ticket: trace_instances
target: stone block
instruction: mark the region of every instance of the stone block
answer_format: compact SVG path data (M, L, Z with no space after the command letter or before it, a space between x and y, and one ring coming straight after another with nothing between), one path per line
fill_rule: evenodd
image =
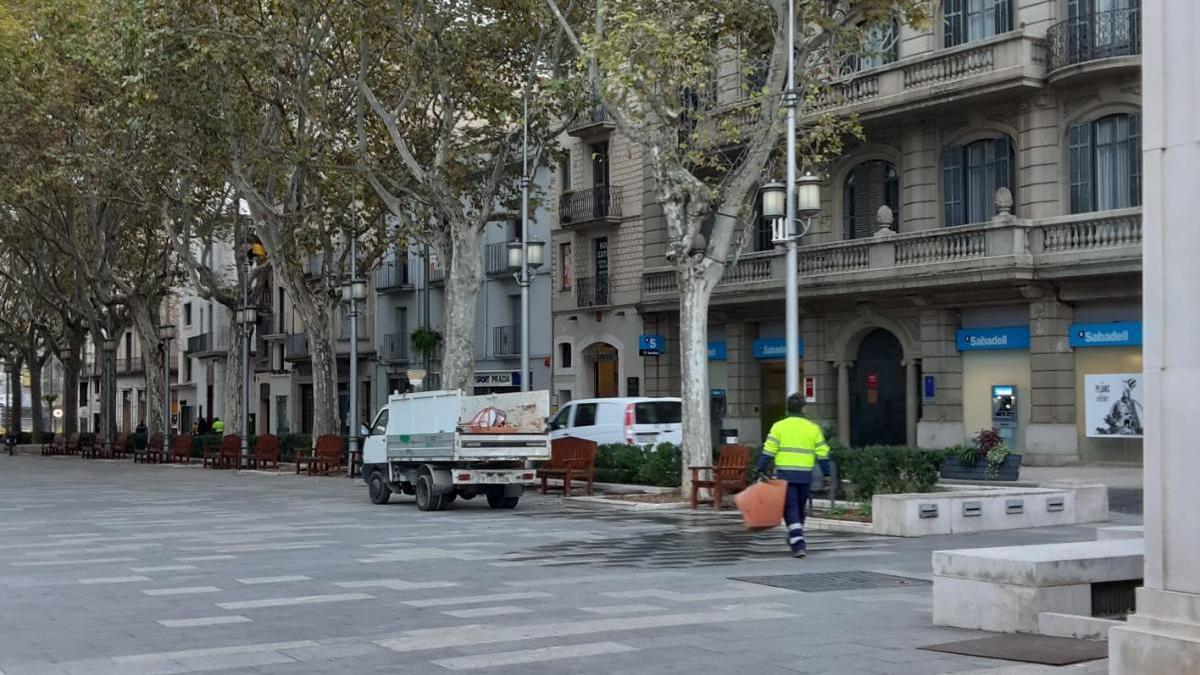
M1124 625L1124 622L1082 615L1052 612L1041 612L1038 618L1038 633L1047 636L1079 639L1100 640L1107 639L1108 632L1111 628Z
M872 518L875 533L889 536L916 537L951 533L949 511L952 501L939 498L936 493L924 495L874 495L872 505ZM936 517L920 518L921 509L928 505L936 506L937 512Z
M1037 633L1039 628L1039 614L1050 611L1065 613L1090 614L1090 586L1086 584L1043 588L941 576L934 574L933 579L933 623L937 625L1009 633Z
M1139 525L1137 526L1115 526L1101 527L1097 528L1097 540L1130 539L1144 539L1144 526Z
M1144 541L1139 540L1110 540L935 551L932 558L933 575L951 578L985 580L989 582L1022 586L1046 587L1141 579L1143 574Z

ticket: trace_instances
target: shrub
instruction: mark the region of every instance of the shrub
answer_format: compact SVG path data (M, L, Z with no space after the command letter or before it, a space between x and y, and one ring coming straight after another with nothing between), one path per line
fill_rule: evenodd
M664 487L677 487L681 486L682 462L681 447L668 443L662 443L653 449L645 448L645 460L636 476L636 483Z
M312 438L309 434L296 433L294 434L285 434L280 437L280 461L291 462L295 461L296 451L299 449L307 450L312 448L313 443Z
M868 503L875 494L927 492L933 488L939 477L944 452L896 446L882 446L848 449L839 446L832 448L831 456L837 464L839 478L847 480L851 484L849 489L852 499Z
M606 444L598 447L595 467L597 481L617 483L646 485L666 487L676 487L680 486L682 468L681 449L674 444L664 443L656 447L619 444Z

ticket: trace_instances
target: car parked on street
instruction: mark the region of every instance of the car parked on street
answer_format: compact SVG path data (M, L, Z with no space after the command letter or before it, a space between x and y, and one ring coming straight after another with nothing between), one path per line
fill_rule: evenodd
M594 441L598 444L622 444L637 445L667 443L680 444L682 440L681 411L681 399L675 398L624 397L614 398L579 399L566 403L549 422L551 440L568 436Z

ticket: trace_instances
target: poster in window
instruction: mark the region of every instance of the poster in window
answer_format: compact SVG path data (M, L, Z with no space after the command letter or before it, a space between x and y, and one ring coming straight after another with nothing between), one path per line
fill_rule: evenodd
M573 283L573 256L571 243L562 243L560 246L560 267L561 271L560 284L560 290L571 290Z
M1085 416L1087 437L1101 437L1139 438L1143 437L1144 393L1141 373L1127 374L1101 374L1085 376Z

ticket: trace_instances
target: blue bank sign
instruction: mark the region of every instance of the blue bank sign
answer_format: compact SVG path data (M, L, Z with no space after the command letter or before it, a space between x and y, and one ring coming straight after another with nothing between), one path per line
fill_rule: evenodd
M754 341L753 346L753 354L754 358L764 360L781 360L786 359L786 339L759 339ZM799 352L798 356L802 357L804 353L804 344L802 338L799 343Z
M956 343L958 351L999 350L1011 350L1028 349L1030 345L1030 332L1028 326L1012 326L1010 327L978 328L969 328L959 329L956 334Z
M1142 346L1142 322L1114 322L1112 323L1082 323L1070 325L1069 345L1073 347L1138 346Z
M725 341L710 341L708 344L708 360L713 361L723 361L727 360L727 345Z
M661 335L646 335L644 334L639 336L639 354L645 356L657 356L663 354L665 350L665 341Z

